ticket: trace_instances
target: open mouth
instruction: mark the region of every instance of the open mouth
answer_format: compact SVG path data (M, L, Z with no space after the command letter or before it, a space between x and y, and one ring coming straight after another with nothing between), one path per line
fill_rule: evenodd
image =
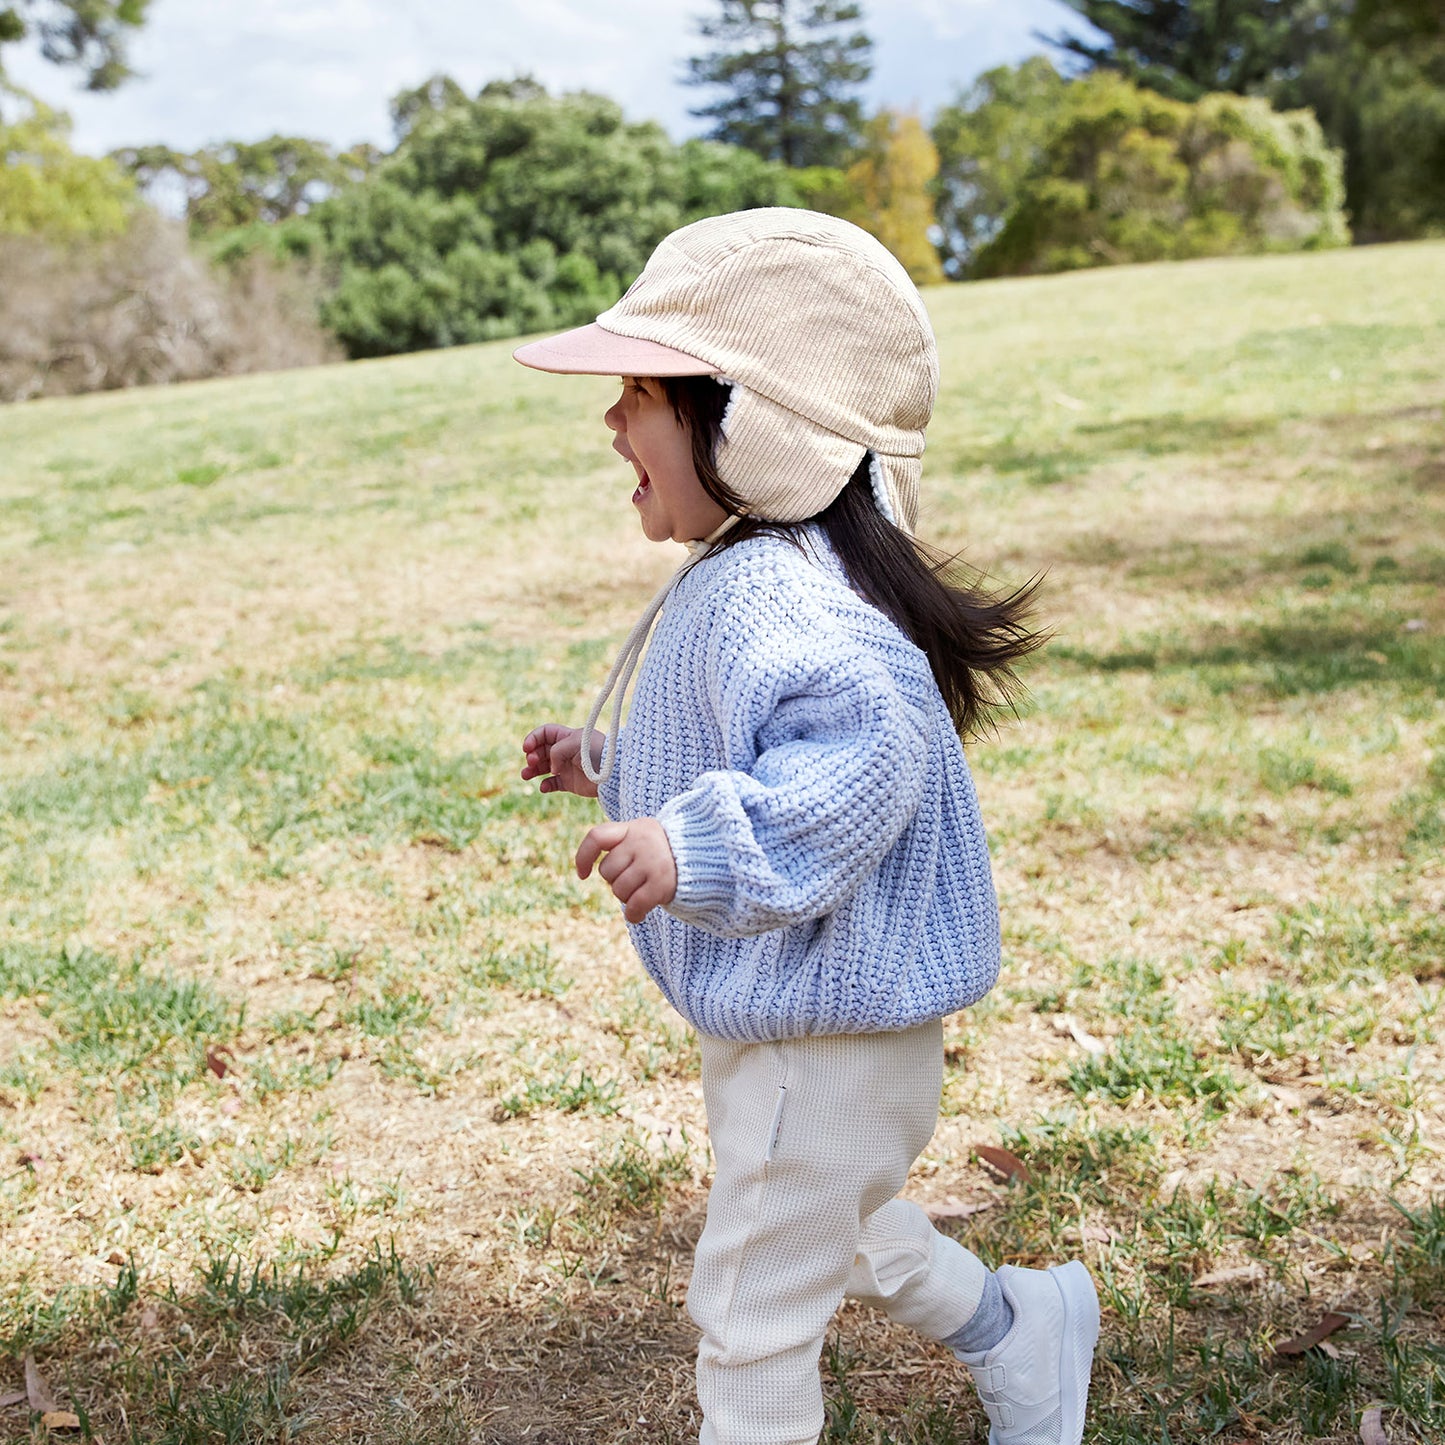
M651 490L650 481L646 472L641 466L634 462L634 466L638 476L638 484L632 495L632 503L637 504L644 500Z

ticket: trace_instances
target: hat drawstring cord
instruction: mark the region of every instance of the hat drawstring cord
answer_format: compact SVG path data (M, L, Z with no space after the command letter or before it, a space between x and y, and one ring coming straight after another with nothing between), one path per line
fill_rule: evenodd
M727 517L722 524L704 539L687 543L691 556L685 560L653 598L630 631L584 724L580 760L584 773L593 784L601 785L609 779L614 768L624 700L636 669L646 650L647 640L655 620L683 576L709 553L717 540L742 518L735 514ZM611 718L604 742L600 769L594 766L591 754L591 738L610 696L613 700Z

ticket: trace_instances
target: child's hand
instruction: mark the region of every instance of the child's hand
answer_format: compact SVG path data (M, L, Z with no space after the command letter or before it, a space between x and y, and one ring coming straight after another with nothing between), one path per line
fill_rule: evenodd
M547 723L530 732L521 743L526 759L521 775L523 781L541 776L540 792L566 791L582 796L594 798L598 796L598 786L588 778L581 765L582 730L569 728L557 723ZM602 733L592 733L592 758L594 769L600 765L604 739Z
M645 817L622 822L606 823L594 827L585 835L575 858L579 878L587 878L601 857L598 871L618 900L625 904L624 915L630 923L639 923L653 908L671 903L677 890L677 869L671 846L663 826L656 818Z

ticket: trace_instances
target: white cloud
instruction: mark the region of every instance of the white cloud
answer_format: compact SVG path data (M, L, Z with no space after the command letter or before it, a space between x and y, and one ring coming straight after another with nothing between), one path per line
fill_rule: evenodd
M976 25L981 13L998 8L993 0L889 0L890 10L912 12L929 25L941 40L951 40L963 37Z
M12 46L5 60L16 80L74 114L76 145L92 152L155 140L188 150L216 140L255 138L278 132L311 135L343 146L362 139L385 145L391 140L386 101L396 91L443 70L473 91L489 79L530 71L551 89L592 89L615 97L632 119L659 119L674 136L696 133L700 126L687 113L702 97L680 83L684 58L698 47L694 18L711 7L701 0L375 0L155 0L131 53L142 77L105 96L77 91L73 74L44 63L34 51ZM1072 12L1055 0L878 0L868 8L867 27L875 39L875 74L867 89L869 102L932 109L983 69L1037 50L1030 31L1064 25Z

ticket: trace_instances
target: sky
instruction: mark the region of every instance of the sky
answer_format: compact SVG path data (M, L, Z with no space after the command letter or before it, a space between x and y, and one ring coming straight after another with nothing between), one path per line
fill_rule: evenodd
M684 57L701 49L694 22L715 9L707 0L153 0L145 27L131 42L131 62L141 75L110 94L90 95L77 87L74 72L45 63L31 47L8 46L5 62L12 79L73 116L75 148L97 155L118 146L158 142L186 151L221 140L253 140L277 133L308 136L344 147L365 140L389 149L393 137L385 103L392 94L443 70L473 92L489 79L531 72L551 90L591 89L615 98L632 120L657 119L675 139L701 133L706 124L687 115L705 94L680 83ZM1072 11L1055 0L865 0L865 25L875 42L874 73L864 95L869 106L915 107L926 115L982 71L1043 49L1032 32L1082 26Z

